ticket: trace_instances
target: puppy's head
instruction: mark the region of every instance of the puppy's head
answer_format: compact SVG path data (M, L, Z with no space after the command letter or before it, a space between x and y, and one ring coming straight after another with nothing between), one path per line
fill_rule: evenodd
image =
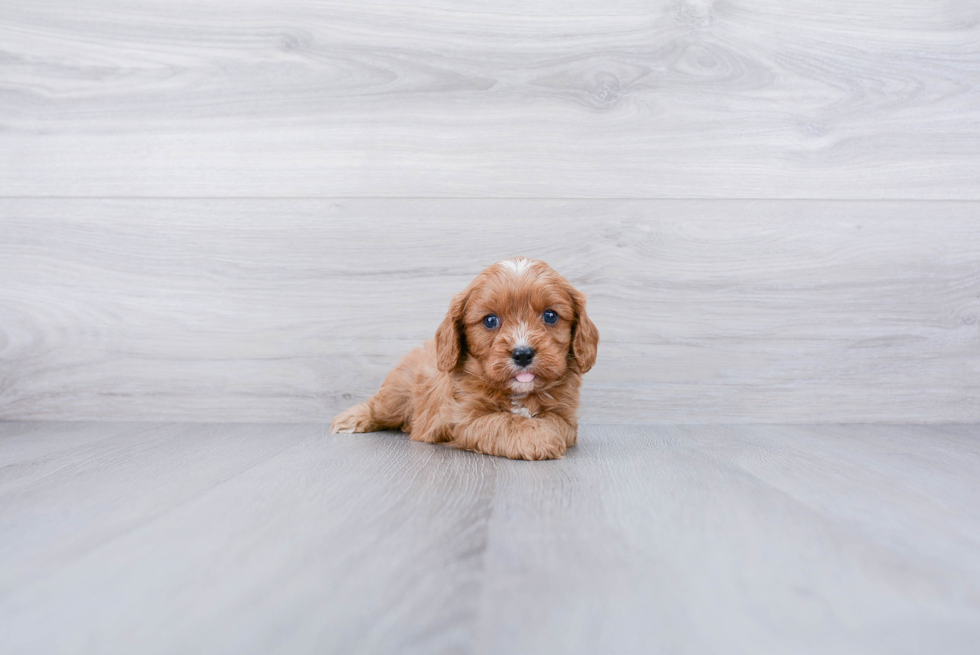
M584 296L544 262L519 258L498 262L485 270L462 292L453 298L449 311L436 333L437 363L441 371L451 371L466 359L467 369L491 386L520 394L552 386L570 370L585 374L595 362L599 338L597 329L586 313Z

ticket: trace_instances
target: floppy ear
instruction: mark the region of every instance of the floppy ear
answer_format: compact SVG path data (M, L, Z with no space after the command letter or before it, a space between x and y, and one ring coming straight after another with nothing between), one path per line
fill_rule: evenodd
M575 313L575 320L573 327L571 354L580 373L584 374L592 368L596 360L599 338L599 334L595 325L588 316L585 307L586 300L585 295L569 286L568 290L573 302Z
M466 300L466 292L462 292L453 297L447 314L437 330L435 338L437 366L440 371L451 372L458 364L460 359L465 352L465 336L463 328L463 316Z

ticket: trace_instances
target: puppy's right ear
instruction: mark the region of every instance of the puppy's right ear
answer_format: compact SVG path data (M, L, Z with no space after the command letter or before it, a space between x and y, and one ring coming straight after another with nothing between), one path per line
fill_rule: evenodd
M465 351L465 336L463 322L463 315L467 297L466 292L462 292L453 297L448 313L438 328L435 338L437 366L440 371L451 372L458 364Z

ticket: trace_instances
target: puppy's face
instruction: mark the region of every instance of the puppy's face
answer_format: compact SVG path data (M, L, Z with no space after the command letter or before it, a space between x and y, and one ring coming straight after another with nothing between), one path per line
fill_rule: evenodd
M548 388L565 376L570 366L582 374L593 366L598 342L598 331L585 313L585 297L545 263L526 259L512 259L496 263L481 273L465 291L454 298L449 313L437 333L436 343L440 369L450 371L465 357L467 371L478 376L488 385L516 394L526 394L538 389Z

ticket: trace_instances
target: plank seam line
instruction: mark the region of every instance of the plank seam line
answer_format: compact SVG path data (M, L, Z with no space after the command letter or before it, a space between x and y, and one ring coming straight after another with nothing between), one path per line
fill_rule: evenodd
M0 195L0 200L38 201L53 200L82 200L95 201L106 200L129 201L211 201L258 200L281 201L286 200L321 201L344 200L373 201L566 201L583 202L587 201L650 202L690 201L711 202L864 202L870 203L887 202L951 203L980 203L980 196L972 198L864 197L831 198L817 197L730 197L710 196L704 197L688 196L653 197L613 196L408 196L206 196L134 196L14 195Z

